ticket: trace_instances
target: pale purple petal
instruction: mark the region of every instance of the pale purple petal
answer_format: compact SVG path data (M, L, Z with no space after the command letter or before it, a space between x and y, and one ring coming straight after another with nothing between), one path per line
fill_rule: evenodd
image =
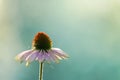
M45 53L44 56L45 60L48 62L53 61L53 60L50 55L49 53Z
M31 62L35 60L37 57L39 53L39 50L34 50L26 59L27 62Z
M43 62L44 60L44 51L40 51L37 58L39 62Z
M40 62L45 62L43 61L49 62L54 61L52 62L57 62L58 64L59 60L60 60L68 58L68 56L65 52L58 48L51 48L51 49L46 51L44 50L30 50L24 51L18 55L16 56L17 60L21 61L19 62L26 61L26 66L28 66L30 62L35 61L33 60L38 60Z
M26 58L27 57L34 51L32 50L28 50L24 51L16 56L16 59L20 61L24 61Z
M43 52L43 56L42 54L43 61L45 61L50 62L51 60L50 54L48 52L44 51Z
M63 59L68 58L68 56L65 52L58 48L52 48L53 55L54 53L58 58L62 58Z
M52 49L51 51L50 49L48 53L53 61L58 62L58 58L54 55Z

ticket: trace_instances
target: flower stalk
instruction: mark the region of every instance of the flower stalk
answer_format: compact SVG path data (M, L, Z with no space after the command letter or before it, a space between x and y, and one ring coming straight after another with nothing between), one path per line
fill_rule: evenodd
M40 63L39 64L39 80L43 80L43 71L44 63L42 62Z

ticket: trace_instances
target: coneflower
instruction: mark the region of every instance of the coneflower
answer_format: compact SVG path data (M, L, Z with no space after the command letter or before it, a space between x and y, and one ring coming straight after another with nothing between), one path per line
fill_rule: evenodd
M42 80L43 72L43 63L46 62L50 63L51 61L56 62L58 63L59 61L60 60L68 58L68 56L65 52L58 48L52 48L52 42L50 38L46 33L42 32L38 32L35 36L32 43L32 49L24 51L16 56L16 60L22 63L24 61L26 62L26 66L27 66L33 61L39 61L40 65L39 74L39 80Z

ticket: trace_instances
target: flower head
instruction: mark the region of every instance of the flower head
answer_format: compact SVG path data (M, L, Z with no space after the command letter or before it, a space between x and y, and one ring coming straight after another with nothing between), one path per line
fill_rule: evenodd
M52 48L52 42L50 38L46 33L42 32L38 32L35 36L33 40L32 45L33 48L30 50L28 50L24 51L16 56L16 59L21 62L25 61L27 66L28 66L29 63L36 60L40 62L52 62L50 61L56 62L60 62L58 61L64 59L68 58L68 56L65 52L58 48Z
M51 40L47 34L43 32L40 32L36 34L33 40L33 44L32 42L33 47L35 47L35 49L42 50L49 50L52 46L52 41Z

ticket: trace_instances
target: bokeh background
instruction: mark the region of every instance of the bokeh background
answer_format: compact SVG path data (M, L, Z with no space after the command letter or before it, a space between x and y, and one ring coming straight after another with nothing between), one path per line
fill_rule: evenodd
M53 63L51 64L45 64L44 71L44 80L120 80L120 0L0 0L0 80L38 80L38 62L33 62L29 67L25 67L25 63L20 64L13 59L19 53L23 51L31 48L31 43L34 36L37 32L42 31L47 33L52 38L53 42L53 47L57 47L62 49L69 54L70 58L62 61L58 64Z

